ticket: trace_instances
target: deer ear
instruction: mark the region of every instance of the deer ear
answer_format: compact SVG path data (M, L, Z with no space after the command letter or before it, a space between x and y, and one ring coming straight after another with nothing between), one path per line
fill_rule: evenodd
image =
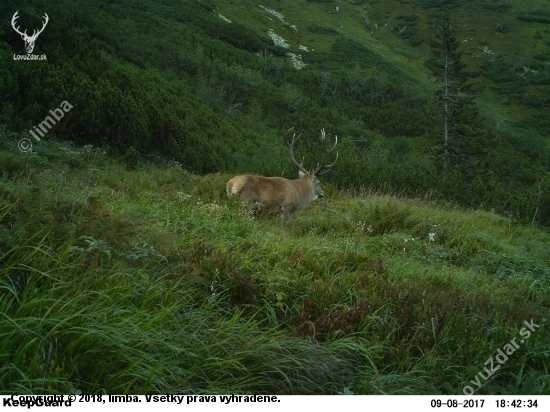
M298 172L300 178L304 177L306 174L300 170Z

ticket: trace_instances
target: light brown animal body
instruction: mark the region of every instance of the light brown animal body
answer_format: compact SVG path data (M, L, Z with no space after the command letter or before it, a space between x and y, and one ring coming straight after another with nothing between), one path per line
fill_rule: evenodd
M294 159L293 146L299 137L294 136L292 142L287 142L291 159L299 169L299 178L294 180L278 177L268 177L252 175L239 175L229 180L226 186L228 196L240 194L244 200L254 205L255 209L267 208L278 211L283 222L288 222L292 213L305 207L318 198L325 196L317 175L328 172L335 163L325 166L328 155L335 149L337 142L337 136L335 145L328 151L324 146L325 132L321 132L325 154L323 159L316 169L309 172L299 163Z
M227 183L227 190L228 196L237 194L241 194L243 199L255 205L257 209L264 207L268 209L274 209L278 210L283 221L289 221L291 213L295 211L303 208L319 197L324 197L324 192L320 186L319 179L313 175L300 173L301 177L297 179L291 180L279 177L269 177L250 175L240 175L233 178Z

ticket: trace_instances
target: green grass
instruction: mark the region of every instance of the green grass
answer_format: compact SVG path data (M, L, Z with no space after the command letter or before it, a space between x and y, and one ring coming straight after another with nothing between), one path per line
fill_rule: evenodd
M462 394L462 388L481 371L486 360L518 334L524 320L532 319L541 326L478 393L525 394L549 394L548 312L550 307L550 234L545 230L520 225L490 212L457 209L436 204L428 199L409 199L366 191L353 195L326 186L327 196L294 215L292 223L285 226L269 214L252 215L240 202L226 200L224 186L230 175L195 176L170 163L143 163L132 171L93 148L72 146L45 139L35 145L35 153L25 155L4 141L0 157L3 174L0 192L0 393L171 393L382 394Z

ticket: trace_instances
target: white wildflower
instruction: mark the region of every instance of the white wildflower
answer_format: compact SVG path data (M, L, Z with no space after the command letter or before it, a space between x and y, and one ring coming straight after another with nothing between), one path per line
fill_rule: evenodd
M177 192L176 195L177 200L182 201L184 201L190 199L192 196L188 194L186 194L182 192Z
M308 48L306 46L300 45L299 46L299 50L303 50L302 51L308 52Z
M428 234L428 240L431 242L435 241L435 239L436 233L432 233L434 232Z
M215 297L216 295L216 287L217 281L215 280L214 279L210 286L211 294L212 297ZM216 276L219 275L219 270L217 269L216 268L215 273Z

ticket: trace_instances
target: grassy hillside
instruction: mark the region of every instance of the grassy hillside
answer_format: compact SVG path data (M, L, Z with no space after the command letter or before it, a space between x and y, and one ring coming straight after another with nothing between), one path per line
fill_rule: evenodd
M483 369L485 361L513 339L526 338L488 382L475 392L479 394L549 394L550 235L548 231L524 226L490 212L458 209L425 198L413 199L373 192L348 193L325 183L326 198L295 214L292 224L284 226L266 214L256 217L237 201L226 201L224 185L230 174L193 175L183 170L178 163L161 161L137 164L129 158L124 166L93 146L80 147L50 139L41 141L32 154L21 154L8 143L19 136L1 135L0 230L0 393L173 393L382 394L460 394ZM528 338L519 334L525 320L540 325Z
M449 9L461 43L465 62L478 92L481 106L487 109L484 114L493 121L526 124L545 124L544 115L548 109L544 104L544 95L550 93L548 79L550 47L550 32L547 25L550 20L550 9L546 1L537 0L523 1L508 0L452 1L433 0L345 1L306 1L294 2L266 1L260 6L248 1L214 2L217 11L235 21L252 28L259 34L266 34L270 28L285 38L293 52L306 53L298 47L302 45L311 50L328 52L335 40L342 37L356 39L413 77L422 88L430 88L432 75L423 67L430 54L428 41L435 36L441 9ZM539 104L526 98L525 93L538 95ZM266 11L266 7L282 15L282 19ZM540 131L547 136L549 131L547 123ZM293 24L298 30L291 29Z
M184 0L150 1L38 0L16 6L8 1L0 4L0 124L16 134L34 128L65 100L75 108L49 131L47 136L95 146L118 156L159 155L179 161L186 170L197 173L254 173L295 176L281 138L292 125L305 135L298 148L310 168L320 157L319 131L323 126L329 135L341 138L339 167L325 178L339 188L350 190L367 187L379 192L396 190L411 197L431 193L432 197L466 207L491 209L524 223L550 224L550 152L548 119L548 6L546 1L320 1L268 1L260 5L243 0L229 2ZM465 70L482 119L474 128L476 139L466 157L443 174L442 146L444 118L435 93L440 81L426 65L432 57L428 41L437 37L442 9L448 9L464 54ZM46 11L51 20L37 41L35 53L47 55L47 61L33 62L13 59L13 55L24 53L24 44L9 22L18 8L20 27L40 27Z

